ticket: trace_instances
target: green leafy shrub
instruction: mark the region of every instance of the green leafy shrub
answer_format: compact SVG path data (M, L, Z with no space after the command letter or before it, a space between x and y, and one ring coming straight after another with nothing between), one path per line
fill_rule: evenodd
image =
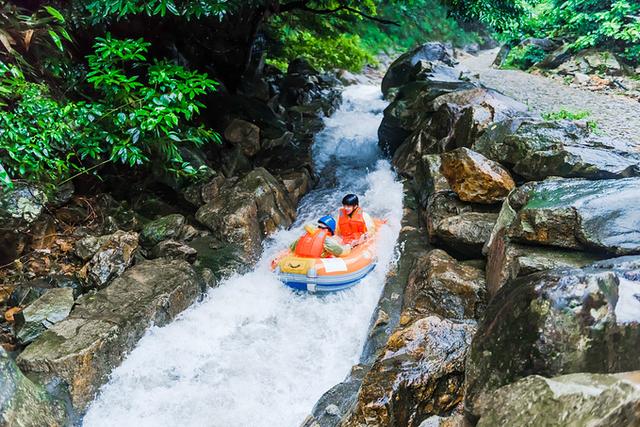
M592 114L590 112L585 110L577 111L570 111L565 109L561 109L554 112L550 112L542 113L543 119L548 120L581 120L587 118ZM587 120L586 123L587 127L591 132L596 133L600 133L599 128L597 122L592 120Z
M96 39L94 54L89 55L87 80L97 93L94 101L75 101L54 99L45 84L29 82L16 66L0 63L0 167L4 173L0 173L0 181L9 186L11 178L23 178L55 184L76 174L88 172L107 162L118 162L132 166L141 165L152 161L159 162L175 174L193 176L198 172L181 157L178 145L188 143L200 145L210 142L220 142L220 135L204 126L196 126L192 123L204 106L198 97L216 89L217 83L206 75L163 61L148 62L146 56L149 44L141 40L118 40L108 36Z
M539 47L532 44L524 46L517 46L511 49L502 66L504 68L512 68L524 70L528 69L541 60L546 56L546 52Z

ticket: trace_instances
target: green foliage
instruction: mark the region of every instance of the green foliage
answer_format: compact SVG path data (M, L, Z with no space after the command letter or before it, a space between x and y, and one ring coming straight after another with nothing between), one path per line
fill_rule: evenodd
M242 3L238 0L236 1L222 0L193 0L189 1L159 0L91 0L86 3L87 10L91 15L96 23L113 18L120 19L132 15L143 14L149 16L157 15L163 17L167 15L181 16L187 19L207 17L213 16L221 18L227 13L236 9ZM245 3L251 3L251 0L249 0Z
M183 143L201 145L208 142L221 142L218 134L202 126L194 126L190 124L204 106L197 98L216 89L217 83L205 75L170 63L159 61L148 62L146 56L149 44L141 40L118 40L108 36L96 39L94 53L88 57L89 72L86 79L99 94L96 100L88 102L60 101L53 98L44 84L28 82L17 67L0 63L0 146L0 165L8 176L56 183L74 174L86 172L106 162L119 162L132 166L141 165L152 160L160 162L168 169L178 175L194 175L198 172L180 157L179 145Z
M589 117L591 113L588 111L583 110L579 111L570 111L565 109L561 109L554 112L547 112L542 114L543 119L548 120L581 120ZM589 119L586 123L587 127L590 131L595 133L599 133L599 128L597 122Z
M510 51L502 67L505 68L512 68L524 70L528 69L536 63L542 60L546 55L546 51L535 45L531 44L524 46L516 46Z

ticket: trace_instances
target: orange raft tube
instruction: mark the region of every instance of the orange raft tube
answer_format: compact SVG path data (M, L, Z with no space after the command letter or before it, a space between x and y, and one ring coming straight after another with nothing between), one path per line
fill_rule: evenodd
M355 285L370 272L374 269L377 261L376 250L376 241L382 225L386 222L375 218L376 232L362 243L354 247L350 253L343 257L317 258L309 258L297 256L291 250L286 250L278 254L272 262L271 267L281 281L286 285L294 289L311 292L328 292L342 290Z

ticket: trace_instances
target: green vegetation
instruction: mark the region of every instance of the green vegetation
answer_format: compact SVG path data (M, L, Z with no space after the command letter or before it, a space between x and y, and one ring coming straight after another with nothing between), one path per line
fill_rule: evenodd
M509 53L503 65L503 68L521 69L524 70L528 69L536 63L542 60L546 56L546 52L538 46L532 44L530 45L514 47Z
M581 120L587 118L592 114L588 111L583 110L581 111L575 111L573 112L565 109L561 109L554 112L547 112L542 114L543 119L548 120ZM598 125L596 121L588 120L586 123L589 130L597 134L599 131Z

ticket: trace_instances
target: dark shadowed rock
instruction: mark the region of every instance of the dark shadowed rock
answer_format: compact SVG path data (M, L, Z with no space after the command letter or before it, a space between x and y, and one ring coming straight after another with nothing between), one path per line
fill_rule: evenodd
M557 425L560 421L563 426L577 427L582 426L633 426L640 425L640 372L636 371L619 374L600 374L580 373L548 378L535 375L524 378L512 384L505 386L490 394L482 403L478 409L480 416L478 427L499 426L546 426Z
M455 322L435 316L430 316L416 321L408 326L399 328L389 339L384 352L378 359L365 377L354 409L343 421L342 426L346 427L372 425L417 427L425 419L432 415L443 415L449 413L462 400L464 361L475 327L472 323Z
M197 250L186 244L173 240L166 240L159 243L150 251L153 258L160 258L164 257L167 258L184 260L192 263L196 260L197 254Z
M579 372L611 373L640 369L637 344L640 339L640 296L640 256L618 258L599 262L583 269L563 269L537 273L514 280L502 287L491 301L474 339L466 367L467 393L465 399L465 410L473 416L480 415L476 405L489 392L526 376L536 374L546 376Z
M447 66L452 67L455 65L452 52L443 44L439 42L430 42L422 45L398 57L389 67L382 81L382 93L386 96L392 88L402 86L415 78L414 69L420 61L431 62L440 62Z
M417 201L421 207L426 207L429 196L434 193L451 190L447 180L441 172L440 168L441 164L440 155L434 154L423 156L416 164L414 176L414 189L416 193L416 197Z
M441 155L441 171L448 181L451 188L461 200L468 202L491 204L502 201L516 185L509 173L499 164L467 148L459 148Z
M488 157L512 168L515 173L529 180L539 180L552 176L596 179L619 178L640 175L640 154L631 152L621 143L589 133L588 129L569 121L556 121L552 122L526 119L515 119L493 124L474 145L473 149Z
M306 168L290 171L279 174L279 177L287 192L287 195L295 207L302 197L311 189L312 183L311 176Z
M93 294L87 294L77 300L76 305L69 316L46 331L19 355L18 363L25 373L37 375L44 383L58 378L68 385L73 405L76 410L83 411L92 400L101 385L105 383L111 370L121 362L125 354L132 349L150 325L164 325L195 301L203 287L200 278L189 264L183 261L171 261L160 259L140 263L126 272L109 286Z
M405 313L412 317L423 317L434 314L449 319L478 319L484 310L486 289L485 285L484 272L479 269L461 264L442 250L433 250L415 261L414 267L409 277L404 297Z
M244 155L251 157L258 153L260 149L260 128L254 124L245 120L239 119L233 119L225 129L224 134L225 139L235 145L240 147Z
M143 246L147 247L151 247L166 239L175 238L181 234L185 221L185 217L180 214L172 214L157 219L145 225L140 234L140 241Z
M35 384L22 374L11 357L0 346L0 425L6 426L35 427L47 426L52 427L60 427L68 425L62 404L51 398L43 388Z

